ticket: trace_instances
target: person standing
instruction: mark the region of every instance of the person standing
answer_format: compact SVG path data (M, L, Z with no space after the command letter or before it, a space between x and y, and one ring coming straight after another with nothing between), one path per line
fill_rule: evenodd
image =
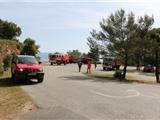
M88 62L87 67L87 73L91 73L91 62Z
M80 61L78 62L79 72L81 72L82 62Z
M97 67L97 61L94 62L95 68L96 70Z

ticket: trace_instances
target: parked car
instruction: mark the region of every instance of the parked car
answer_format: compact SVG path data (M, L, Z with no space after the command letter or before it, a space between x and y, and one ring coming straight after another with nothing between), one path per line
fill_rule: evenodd
M154 71L154 66L152 65L148 64L144 66L143 71L144 72L154 72L155 70Z
M28 79L26 80L31 79L36 79L38 80L38 84L39 83L43 82L44 78L44 74L43 69L40 61L39 63L34 56L22 55L18 55L13 58L11 68L12 78L14 81Z

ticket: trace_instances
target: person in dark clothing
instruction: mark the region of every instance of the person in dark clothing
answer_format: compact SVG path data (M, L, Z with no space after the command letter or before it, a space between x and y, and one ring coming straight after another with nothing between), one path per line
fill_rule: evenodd
M97 67L97 61L94 62L95 68L96 70Z
M81 72L82 62L80 61L78 62L79 72Z

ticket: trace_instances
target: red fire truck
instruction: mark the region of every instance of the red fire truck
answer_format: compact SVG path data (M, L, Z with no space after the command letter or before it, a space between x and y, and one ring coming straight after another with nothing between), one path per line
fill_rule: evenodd
M69 63L77 63L78 60L79 59L73 56L70 56L69 54Z
M70 62L69 57L70 59L69 55L65 54L55 53L57 54L49 54L49 61L51 65L55 64L59 65L64 64L65 65Z
M87 62L92 62L94 60L92 58L85 56L83 57L81 57L81 62L85 64L89 63Z

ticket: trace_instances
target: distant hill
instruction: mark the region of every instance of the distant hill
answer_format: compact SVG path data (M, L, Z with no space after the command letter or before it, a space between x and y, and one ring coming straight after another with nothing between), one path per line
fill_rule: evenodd
M47 53L43 52L45 53L42 52L40 53L39 53L36 55L40 57L42 61L48 61L49 59L48 58L48 54L50 53Z

